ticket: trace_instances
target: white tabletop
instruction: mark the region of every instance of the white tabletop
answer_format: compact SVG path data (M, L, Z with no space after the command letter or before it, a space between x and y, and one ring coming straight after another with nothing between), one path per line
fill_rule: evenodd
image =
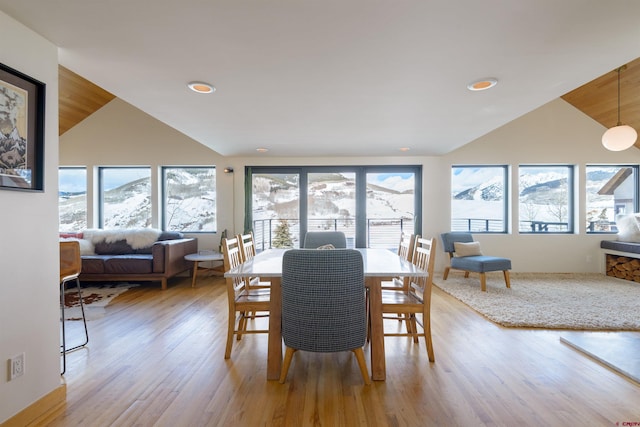
M191 261L203 262L204 261L220 261L224 259L222 253L215 251L200 251L202 252L189 254L184 257L186 260Z
M363 257L365 276L370 277L418 276L426 275L425 271L419 269L411 263L398 257L394 252L384 249L357 248ZM282 262L283 254L288 249L269 249L258 254L252 259L232 269L225 273L225 277L252 277L256 276L263 277L282 277Z

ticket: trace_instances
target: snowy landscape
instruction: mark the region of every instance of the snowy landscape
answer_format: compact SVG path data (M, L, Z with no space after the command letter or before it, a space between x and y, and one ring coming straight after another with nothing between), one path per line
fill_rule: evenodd
M532 232L532 222L552 223L547 231L567 231L567 224L569 220L568 203L570 193L569 191L566 167L550 167L546 168L522 167L516 184L518 187L519 227L521 231ZM484 231L485 220L489 220L492 225L491 231L502 231L504 217L504 192L502 175L496 176L495 169L488 177L486 168L473 168L467 167L453 172L452 187L452 230L466 230L467 220L471 218L481 220L473 223L479 227L471 231ZM613 195L599 195L598 193L616 173L619 167L598 167L590 166L586 174L587 210L587 223L602 221L609 223L615 221L614 200Z
M369 174L367 186L367 228L371 246L394 246L401 228L413 231L414 175ZM286 220L295 246L299 244L299 188L298 175L253 175L253 217L255 237L268 243L282 220ZM308 230L336 229L344 232L352 240L355 235L355 179L352 173L309 174L308 195ZM501 228L504 192L502 177L487 177L483 168L464 168L464 176L454 176L451 200L452 228L467 229L467 220L471 218L482 221L491 220L492 227ZM212 177L198 175L197 170L177 173L170 177L172 192L168 197L167 222L172 230L196 231L215 231L215 190L206 191ZM521 169L519 209L521 230L531 231L530 220L557 223L567 222L567 213L563 200L567 200L567 184L566 173L533 169ZM131 181L106 191L105 228L134 227L150 227L150 179L144 178ZM608 221L614 221L613 196L596 194L611 178L618 168L606 167L601 169L590 167L587 178L589 222L604 218ZM86 228L86 192L60 192L60 205L61 231L76 231Z
M166 189L167 187L165 229L172 231L211 232L216 231L216 220L215 173L211 174L212 169L202 168L172 168L167 172ZM140 178L105 190L104 207L103 228L151 227L151 184L149 178ZM87 228L86 211L86 191L60 191L59 198L60 231L79 231Z

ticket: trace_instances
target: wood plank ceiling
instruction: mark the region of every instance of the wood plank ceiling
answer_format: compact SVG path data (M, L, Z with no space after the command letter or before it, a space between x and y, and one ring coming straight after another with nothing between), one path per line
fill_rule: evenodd
M59 135L63 134L116 97L112 94L62 66L59 66ZM560 97L607 128L617 125L618 120L617 71L613 70L608 73ZM620 73L620 116L622 123L629 125L640 132L640 58L626 64L626 69ZM640 140L635 146L640 148Z
M618 74L616 69L560 97L607 128L616 126L618 122ZM640 132L640 58L626 64L626 68L620 74L620 118L622 123L630 126ZM640 149L640 140L634 145Z
M82 121L90 115L115 98L116 96L62 66L59 66L59 135L61 135Z

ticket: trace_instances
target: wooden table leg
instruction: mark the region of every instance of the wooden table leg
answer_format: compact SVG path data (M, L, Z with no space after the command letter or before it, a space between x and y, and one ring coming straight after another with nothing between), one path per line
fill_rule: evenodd
M194 265L193 264L192 282L192 288L195 288L196 286L196 282L197 272L199 267L198 266L199 262L197 261L193 261Z
M384 342L382 307L381 278L375 277L368 277L366 281L369 291L369 298L371 322L371 363L372 379L382 381L386 380L386 368Z
M281 277L268 277L271 283L270 290L270 302L269 325L268 349L267 370L267 380L279 380L282 362L282 348L281 325Z

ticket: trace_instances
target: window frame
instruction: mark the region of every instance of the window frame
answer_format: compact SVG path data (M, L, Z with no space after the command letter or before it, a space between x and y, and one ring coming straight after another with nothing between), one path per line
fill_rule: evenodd
M576 166L571 164L520 164L518 167L517 181L518 207L518 233L526 235L538 235L561 234L576 234L575 225L576 202L575 195L575 184ZM521 191L520 186L520 171L524 168L535 168L539 169L544 168L566 168L568 172L567 179L567 231L528 231L520 230L520 195Z
M466 231L475 234L508 234L510 229L509 203L510 199L510 183L509 179L510 171L510 166L507 164L452 164L450 171L450 180L451 178L450 188L453 189L453 177L452 173L455 168L498 168L502 169L503 187L503 204L502 208L503 222L502 230L497 231L485 230L486 231L470 230L468 226ZM453 219L452 210L450 212L449 224L451 229L453 230L452 224ZM450 191L449 201L450 207L453 200L453 197L452 191ZM487 224L486 228L490 228Z
M356 224L355 248L366 247L366 193L367 173L413 173L415 182L414 195L414 228L411 233L421 233L422 225L422 165L343 165L339 166L245 166L245 231L253 228L253 201L252 180L254 174L299 174L299 217L300 224L299 229L301 242L307 230L308 212L308 173L355 173L356 179L356 212L355 216Z
M88 187L88 168L85 166L58 166L58 202L60 199L60 170L80 170L84 171L85 187L85 228L88 228L89 220L89 202L88 198L89 194ZM61 232L60 212L58 214L58 227ZM70 230L73 231L78 231L76 230Z
M167 192L166 171L172 169L211 169L213 173L215 181L213 190L215 194L216 201L214 204L214 230L179 230L180 232L192 234L198 234L217 233L218 226L217 223L218 218L217 213L217 169L215 165L206 166L204 165L199 165L175 166L165 165L160 167L160 199L161 197L160 206L160 220L162 231L170 231L167 227L167 214L166 210L167 206Z
M589 168L596 168L600 167L605 168L616 168L620 169L625 168L630 168L634 177L633 184L634 187L633 192L634 201L633 202L633 212L637 212L640 211L640 165L636 164L607 164L587 163L585 166L584 178L585 182L585 227L586 225L585 234L590 235L599 235L616 234L618 229L614 229L607 231L590 231L587 225L588 203L588 194L586 190L588 182L587 176L589 172ZM614 200L614 213L615 211L615 198ZM614 214L614 225L615 223L615 212Z
M151 209L151 215L149 219L150 225L153 221L153 173L151 166L130 166L100 166L97 168L98 186L97 184L98 194L97 200L98 202L98 227L101 229L105 228L104 223L104 174L103 176L105 170L127 169L145 169L149 171L149 177L151 190L149 195L151 202L150 211Z

